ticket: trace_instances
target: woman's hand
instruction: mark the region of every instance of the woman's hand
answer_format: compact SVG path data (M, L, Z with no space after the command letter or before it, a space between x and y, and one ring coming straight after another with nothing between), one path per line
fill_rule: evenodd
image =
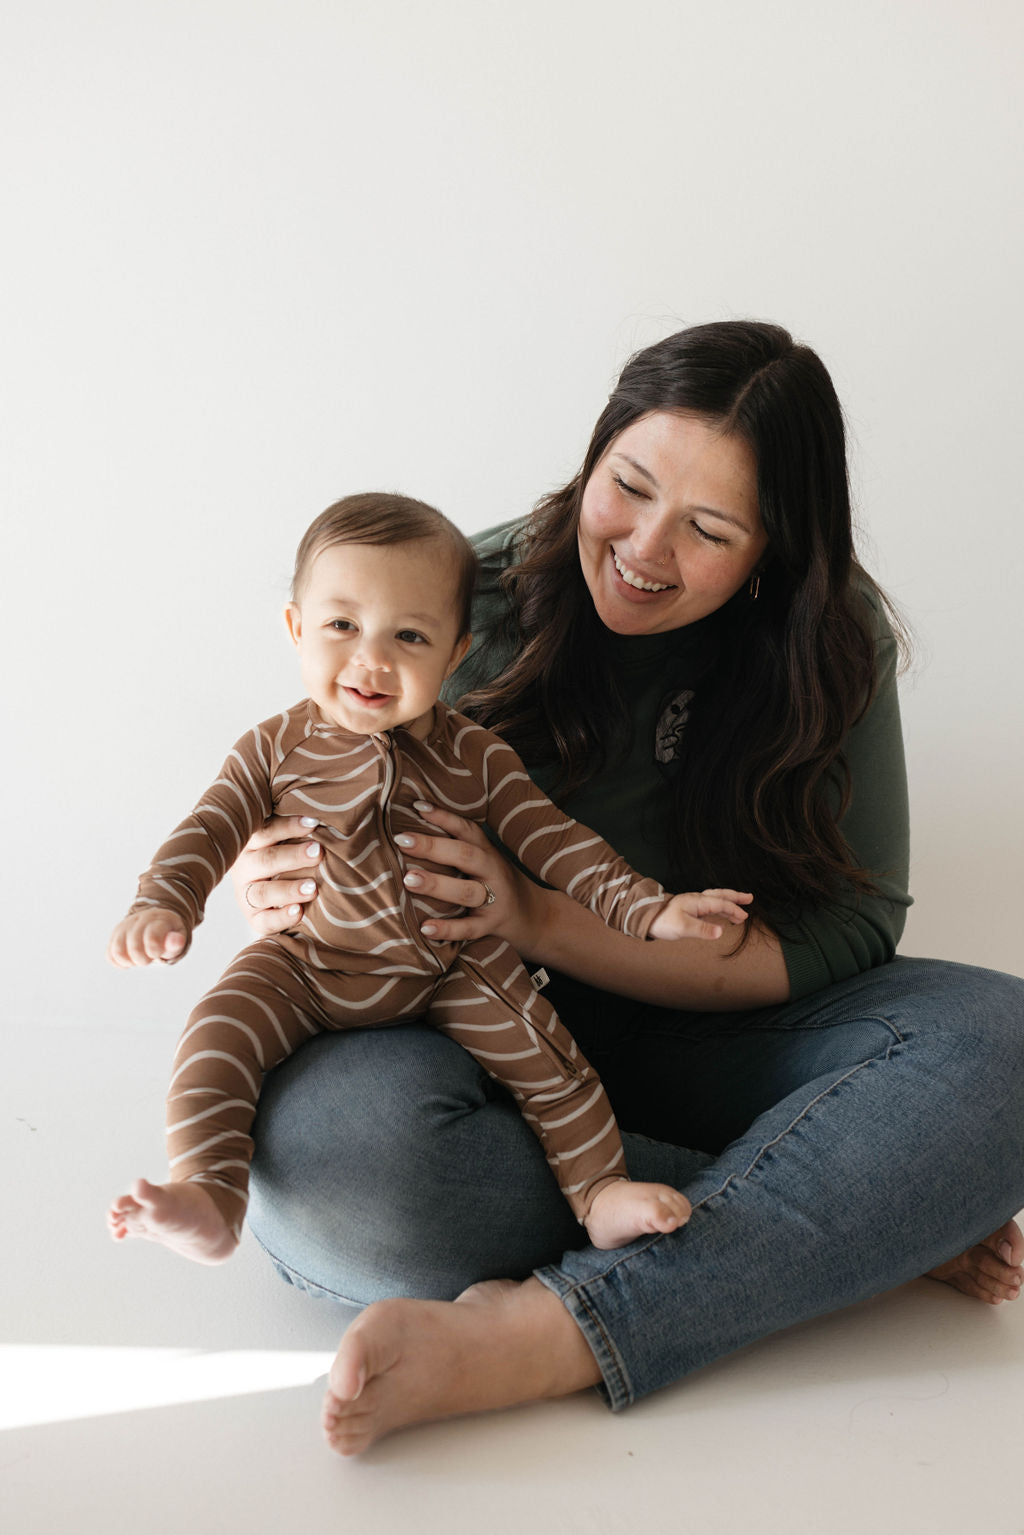
M310 877L322 856L321 844L311 834L319 823L312 817L273 817L248 840L231 871L236 900L246 920L259 936L269 936L293 927L303 908L316 894L316 881Z
M395 838L407 859L416 861L405 876L404 883L413 892L469 910L463 915L446 919L431 917L420 926L424 936L433 941L467 941L494 933L507 940L518 952L529 954L544 892L518 871L489 841L479 826L456 815L418 802L416 808L442 835L403 835Z

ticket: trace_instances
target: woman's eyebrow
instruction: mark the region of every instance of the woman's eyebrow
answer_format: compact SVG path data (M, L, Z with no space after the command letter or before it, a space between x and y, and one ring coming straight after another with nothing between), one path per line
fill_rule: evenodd
M694 511L702 515L711 517L727 523L748 534L750 530L746 523L730 514L713 507L703 506L693 507Z
M750 530L746 523L736 517L717 508L702 505L693 507L694 512L718 519L734 526L741 531L749 535ZM659 483L651 472L642 464L625 453L618 451L614 456L621 458L631 465L633 469L649 482L656 489L661 490Z
M614 456L622 458L634 468L637 472L657 489L661 488L658 482L652 473L642 464L625 453L618 451Z

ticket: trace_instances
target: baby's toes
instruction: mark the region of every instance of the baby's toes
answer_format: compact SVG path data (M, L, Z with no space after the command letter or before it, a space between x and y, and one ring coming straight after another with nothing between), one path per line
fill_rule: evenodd
M329 1439L341 1418L341 1405L338 1399L329 1389L325 1394L321 1409L321 1427Z
M651 1229L667 1233L677 1228L682 1223L679 1216L664 1200L654 1200L648 1206L648 1218Z

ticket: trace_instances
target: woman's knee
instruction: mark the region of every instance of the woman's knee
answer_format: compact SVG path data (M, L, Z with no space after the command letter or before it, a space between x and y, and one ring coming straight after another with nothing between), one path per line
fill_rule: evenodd
M1024 1070L1024 980L1009 974L953 962L906 959L892 965L896 981L890 1014L897 1028L902 1024L936 1037L979 1068L984 1067L998 1076L1020 1076Z
M254 1233L292 1279L360 1303L393 1294L451 1296L480 1278L528 1271L565 1247L577 1231L534 1138L513 1104L459 1046L423 1025L319 1036L266 1080L256 1125L250 1217Z

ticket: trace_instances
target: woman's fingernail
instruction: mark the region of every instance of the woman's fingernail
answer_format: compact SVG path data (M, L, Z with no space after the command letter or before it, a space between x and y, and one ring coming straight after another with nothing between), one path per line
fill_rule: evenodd
M305 851L308 858L316 858L320 853L321 849L319 843L313 842L306 846Z
M294 917L299 916L302 908L298 905L294 905L288 908L288 916Z
M425 813L429 813L433 811L434 807L431 803L424 801L414 801L414 807L418 812Z
M311 817L302 817L300 823L304 827L310 828L314 827L318 824L315 818Z
M300 886L300 893L307 895L311 895L315 893L317 888L315 881L311 880L305 880Z
M411 836L402 834L396 836L394 840L400 846L408 849L415 846L415 839Z
M435 924L431 923L426 923L421 926L421 933L428 937L433 937L437 932L437 928Z
M422 875L414 871L405 875L404 880L404 884L408 887L416 888L420 886L424 883Z

